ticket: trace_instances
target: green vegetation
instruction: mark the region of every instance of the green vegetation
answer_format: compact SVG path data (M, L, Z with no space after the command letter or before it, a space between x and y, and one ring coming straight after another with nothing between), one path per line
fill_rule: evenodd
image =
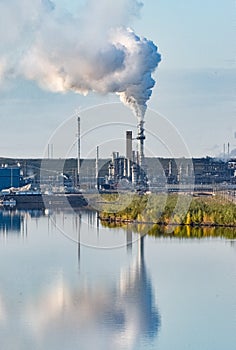
M138 195L129 196L124 194L119 196L119 199L110 201L108 196L100 214L100 219L112 222L131 222L152 223L164 225L176 225L199 226L215 226L236 227L236 205L218 196L202 198L194 197L182 194L181 195L173 194L168 195L162 194L153 194L140 196Z

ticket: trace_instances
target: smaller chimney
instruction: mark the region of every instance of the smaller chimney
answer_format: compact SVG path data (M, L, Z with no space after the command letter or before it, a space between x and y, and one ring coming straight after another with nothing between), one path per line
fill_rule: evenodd
M95 169L95 173L97 188L99 188L99 177L98 179L99 175L99 146L97 146L96 149L96 158Z
M126 158L130 160L132 159L132 131L126 131Z
M77 172L78 182L79 184L80 168L80 117L77 118L78 126L78 139L77 137L78 144L77 153L78 151L77 167Z

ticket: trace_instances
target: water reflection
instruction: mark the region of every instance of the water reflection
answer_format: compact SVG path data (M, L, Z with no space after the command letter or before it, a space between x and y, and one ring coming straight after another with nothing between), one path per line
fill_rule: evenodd
M27 226L28 220L33 219L38 219L41 217L46 215L45 211L43 210L11 210L3 209L1 210L0 211L0 234L7 235L16 234L22 236L27 236L28 232Z
M197 239L213 237L218 238L223 238L232 240L236 240L236 227L210 226L203 226L173 225L165 226L167 225L149 224L144 224L136 223L132 224L122 223L111 223L103 221L102 226L111 228L116 229L120 229L126 230L127 234L129 232L152 236L158 238L162 237L177 238L185 239L192 238L197 238Z
M5 306L3 302L2 296L0 294L0 325L5 322L6 316Z
M232 240L231 242L230 240L230 244L233 249L235 249L235 253L236 251L236 240Z
M133 238L132 231L129 227L127 227L126 236L126 240L127 250L130 251L132 250L132 242Z
M157 335L160 324L160 316L156 306L150 278L146 269L144 255L144 237L139 242L139 252L137 257L129 268L121 271L120 276L116 285L103 286L99 285L93 287L85 283L77 288L70 288L70 285L62 279L55 284L52 289L42 292L37 300L33 300L26 306L26 314L34 334L38 338L46 344L50 339L54 339L55 345L60 347L58 340L61 336L67 339L67 348L70 341L74 342L74 337L76 333L78 344L91 348L106 349L135 349L138 341L143 338L151 339ZM89 332L92 336L88 336Z
M21 226L22 224L23 216L17 213L17 214L11 211L0 211L0 233L2 233L7 234L9 231L18 233L21 232Z
M28 284L26 293L11 303L6 294L0 294L0 337L4 348L31 349L37 343L36 349L95 349L136 349L140 341L149 342L157 336L160 326L160 316L155 301L151 279L146 267L144 252L144 236L138 242L138 252L131 252L132 242L132 231L128 230L126 235L128 252L133 254L130 264L125 268L121 269L114 279L107 279L106 283L94 282L81 274L77 275L78 280L72 282L68 276L62 272L53 282L45 281L45 275L33 283L38 287L32 291ZM5 212L8 222L12 222L14 214L17 218L17 230L20 231L30 217L45 216L43 212L34 213L18 212ZM78 261L82 260L81 251L83 247L80 243L80 236L83 230L82 213L77 213L74 217L74 228L78 236ZM96 216L89 214L87 218L87 224L93 226L95 232L99 233L99 227L97 227ZM14 343L11 334L14 327ZM9 224L9 230L14 231L12 225ZM95 271L98 275L103 271ZM66 213L64 218L66 226ZM29 280L29 284L33 282Z

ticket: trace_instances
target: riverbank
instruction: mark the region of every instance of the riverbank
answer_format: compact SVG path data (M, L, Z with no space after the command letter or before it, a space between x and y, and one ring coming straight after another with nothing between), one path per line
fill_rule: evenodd
M121 204L117 205L114 198L105 197L106 201L102 210L99 215L100 219L103 221L119 223L119 222L130 223L144 223L168 226L188 226L192 227L196 226L201 227L229 227L236 228L236 205L219 196L221 195L210 197L193 197L182 194L172 194L168 195L162 194L151 194L142 196L135 195L129 203L127 202L127 198L124 197L124 203L128 203L128 205L121 206Z

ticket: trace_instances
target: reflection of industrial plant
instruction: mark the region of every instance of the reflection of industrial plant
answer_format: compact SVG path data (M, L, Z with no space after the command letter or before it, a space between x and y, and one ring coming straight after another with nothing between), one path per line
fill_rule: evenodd
M136 349L135 345L144 338L152 339L157 335L160 324L160 316L155 305L155 299L152 288L151 281L146 269L144 255L144 237L139 240L139 252L134 264L127 269L121 272L118 284L115 286L100 286L90 287L86 285L76 288L72 288L62 280L57 283L52 290L43 292L38 301L31 302L27 307L27 318L30 322L33 331L42 339L46 342L49 337L57 342L61 333L67 340L67 347L70 343L70 336L73 334L83 342L84 348L94 348L96 343L96 348L107 348L106 339L109 339L109 348L116 349L124 348L129 349ZM91 331L91 326L93 330L93 339L87 334L87 339L83 338L86 332ZM99 346L101 339L104 335L103 345Z
M24 218L20 213L14 213L11 211L0 211L0 234L5 234L9 232L9 231L17 233L20 233Z
M22 325L21 332L29 332L29 337L40 344L42 348L49 343L51 348L64 349L66 340L66 348L75 348L74 344L77 344L76 348L89 349L122 349L135 349L140 341L151 340L156 337L160 327L160 316L156 306L151 280L145 265L144 248L144 236L138 242L138 252L132 263L121 271L115 282L104 283L83 281L82 273L76 283L66 281L66 277L60 276L49 288L47 281L46 288L38 292L37 296L31 295L22 307ZM3 321L6 326L12 322L11 318L16 316L8 311L9 306L5 304L4 295L0 296L0 319L4 315ZM80 223L78 223L78 232L80 229ZM27 328L23 327L27 323Z
M17 234L23 236L27 235L27 221L30 219L37 219L46 214L43 210L29 210L25 211L15 210L8 210L4 209L6 210L0 210L0 236L3 235Z

